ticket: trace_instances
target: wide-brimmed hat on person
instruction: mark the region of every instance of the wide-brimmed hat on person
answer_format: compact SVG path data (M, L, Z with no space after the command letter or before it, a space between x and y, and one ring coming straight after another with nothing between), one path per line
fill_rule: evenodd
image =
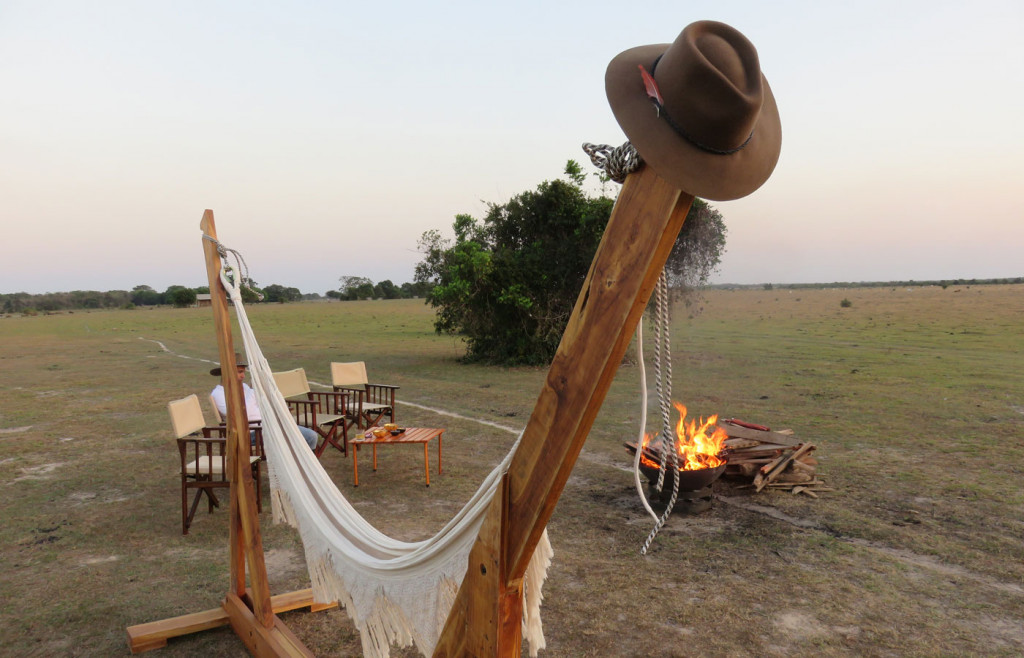
M737 199L754 191L768 179L778 160L781 144L781 126L775 98L760 68L756 49L747 38L733 27L714 21L698 21L687 26L673 43L642 46L626 50L613 59L606 72L606 93L617 121L641 157L660 177L692 195L714 200Z
M244 355L238 352L235 352L235 363L236 367L247 367L247 364L245 360ZM210 370L210 374L214 376L221 376L222 372L221 364Z

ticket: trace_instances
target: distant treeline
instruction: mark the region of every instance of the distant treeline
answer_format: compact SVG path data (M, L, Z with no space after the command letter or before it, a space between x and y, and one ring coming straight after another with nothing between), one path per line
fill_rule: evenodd
M104 292L87 290L38 294L31 294L23 292L0 294L0 311L7 313L17 313L50 312L63 310L128 308L163 305L184 306L195 305L198 294L208 293L209 289L205 287L193 288L177 285L170 286L163 292L159 292L146 285L139 285L129 291L123 290L113 290Z
M94 291L86 290L37 294L22 292L0 294L0 312L7 314L31 314L83 309L128 309L140 307L165 305L179 307L195 306L199 295L209 294L209 288L204 286L193 288L173 284L161 293L147 285L139 285L129 290ZM398 286L387 280L376 284L368 279L359 278L354 285L343 285L342 290L331 290L322 296L317 293L303 293L297 288L274 284L262 287L250 280L247 287L241 288L244 303L281 303L308 300L321 300L325 298L342 300L407 298L424 296L430 289L423 283L406 283ZM342 277L351 280L356 277Z
M937 286L945 288L950 286L1015 284L1024 283L1024 277L1012 278L966 279L961 278L955 279L931 280L918 281L914 280L901 281L853 282L812 283L774 283L752 284L717 284L706 286L711 289L730 290L755 289L817 289L840 288L869 288L927 286Z
M350 301L370 299L393 299L423 297L429 293L432 286L426 282L406 283L397 286L391 280L386 280L376 283L366 277L350 276L341 276L339 280L339 289L328 291L325 295L330 298L345 301Z

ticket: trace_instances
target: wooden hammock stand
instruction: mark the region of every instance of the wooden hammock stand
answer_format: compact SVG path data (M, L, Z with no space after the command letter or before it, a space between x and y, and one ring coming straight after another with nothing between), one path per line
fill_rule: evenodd
M561 494L694 199L665 181L646 165L626 178L534 409L509 468L489 508L469 558L465 576L433 656L520 656L523 574ZM225 292L219 279L220 258L213 242L203 240L228 408L229 469L232 485L230 499L230 588L220 608L127 628L129 644L133 654L164 646L168 638L229 624L255 656L312 656L275 613L310 606L313 611L335 606L313 604L311 589L270 597L252 477L248 464L249 441L239 440L239 428L248 432L241 386L235 377L234 351ZM212 210L206 210L200 226L206 235L217 239ZM246 566L251 587L246 589Z

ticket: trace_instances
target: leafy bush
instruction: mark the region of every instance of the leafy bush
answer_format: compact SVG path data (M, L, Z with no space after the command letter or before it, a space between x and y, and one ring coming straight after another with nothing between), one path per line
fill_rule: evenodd
M519 194L503 205L490 204L482 222L466 214L457 215L453 225L455 241L445 240L436 229L423 234L419 246L424 258L416 267L415 281L430 286L426 302L438 310L434 328L438 333L461 334L468 340L465 360L508 365L538 365L548 363L555 352L612 211L613 200L603 196L590 197L581 187L586 178L574 160L566 164L567 180L544 181L534 190ZM725 228L719 213L698 198L694 204L667 265L670 280L678 287L702 285L718 262L724 243Z

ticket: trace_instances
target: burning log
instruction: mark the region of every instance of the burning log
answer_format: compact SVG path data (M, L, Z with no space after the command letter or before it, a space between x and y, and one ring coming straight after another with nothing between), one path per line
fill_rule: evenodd
M645 445L642 449L642 457L647 459L659 465L661 461L661 454L656 453ZM635 455L637 448L636 444L634 443L625 442L623 445L625 446L631 455Z

